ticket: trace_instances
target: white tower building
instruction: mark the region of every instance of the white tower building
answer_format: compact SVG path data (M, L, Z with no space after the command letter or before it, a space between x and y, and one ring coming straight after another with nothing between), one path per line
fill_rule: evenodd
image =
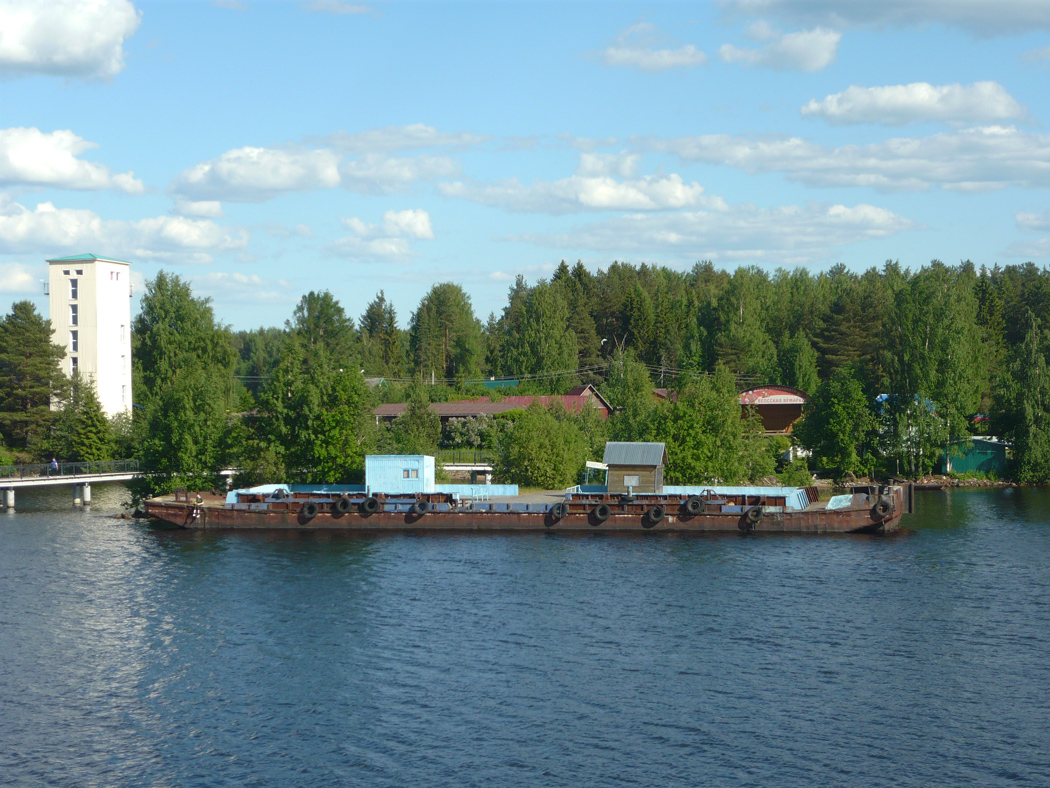
M77 372L86 379L93 380L103 410L109 417L131 408L133 403L131 365L131 301L130 262L101 258L91 253L49 260L50 317L53 329L54 342L67 348L63 371L70 375Z

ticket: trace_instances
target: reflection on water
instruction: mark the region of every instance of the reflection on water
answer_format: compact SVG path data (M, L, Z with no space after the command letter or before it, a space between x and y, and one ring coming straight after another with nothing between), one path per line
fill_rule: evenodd
M903 537L608 538L602 535L374 536L293 532L242 534L171 531L109 518L122 493L98 486L90 511L74 508L64 493L19 497L19 511L0 522L0 783L55 786L120 785L457 786L524 785L929 786L1050 784L1050 575L1050 494L1045 490L959 491L919 494L920 511Z

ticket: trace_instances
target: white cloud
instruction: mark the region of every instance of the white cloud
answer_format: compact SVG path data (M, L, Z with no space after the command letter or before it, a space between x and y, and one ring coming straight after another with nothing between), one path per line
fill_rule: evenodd
M386 194L406 189L417 181L457 175L459 164L448 157L427 155L408 157L393 157L378 153L363 154L354 159L346 159L342 153L329 149L243 147L225 152L217 158L186 169L174 179L171 190L177 198L191 203L217 201L259 202L274 198L282 193L334 188L341 185L352 191L369 194Z
M16 128L0 129L0 184L13 184L87 190L113 189L139 195L144 191L143 183L135 178L133 172L114 174L105 166L80 159L79 154L98 146L81 138L68 129L45 133L36 128Z
M821 70L835 61L841 33L824 27L782 35L762 23L750 25L748 32L753 39L766 42L760 49L739 48L727 43L718 49L720 58L727 63L739 63L750 66L759 66L782 70L800 70L810 72Z
M1050 237L1045 237L1032 242L1015 243L1005 250L1004 255L1021 258L1028 260L1050 257Z
M1027 51L1021 55L1021 59L1026 62L1043 63L1050 61L1050 46L1047 46Z
M1002 86L993 81L982 81L968 85L954 84L935 86L925 82L868 88L853 86L842 92L828 96L821 101L811 100L800 111L805 116L819 116L836 125L871 123L898 125L930 121L963 122L1025 119L1028 112Z
M410 237L420 239L433 239L434 236L429 215L425 210L410 210L400 211L388 211L384 214L383 225L384 229L389 235L396 236Z
M676 49L658 48L655 26L649 23L637 23L619 34L611 45L601 53L601 58L605 65L614 67L623 66L636 68L644 71L655 72L676 68L701 66L707 63L707 56L692 45L686 45Z
M616 137L610 137L602 139L594 139L575 136L571 134L562 132L558 134L558 139L571 147L582 151L591 152L600 147L611 147L617 145L619 141Z
M702 258L792 264L815 262L826 258L833 248L860 241L886 237L914 228L913 222L889 211L872 205L861 204L854 206L788 206L764 209L751 205L738 205L721 212L696 211L665 214L632 214L578 228L564 234L519 236L512 239L565 249L584 248L613 254L664 255L693 260Z
M445 148L466 149L483 143L490 138L486 135L477 135L464 132L440 132L436 128L420 123L403 126L393 126L369 130L352 134L342 131L319 137L308 139L309 142L322 146L332 147L347 153L370 154L433 148Z
M36 73L80 77L112 77L124 68L123 42L135 32L140 22L140 14L128 0L1 0L0 9L0 73L13 74Z
M40 203L32 210L12 201L7 196L0 196L0 252L31 252L48 255L60 250L84 251L91 250L133 260L164 260L172 262L210 262L212 253L247 246L247 232L232 233L209 220L167 216L132 221L104 220L91 210L58 208L49 202Z
M634 177L639 157L635 154L595 154L583 153L576 175L553 182L538 180L527 186L516 178L489 184L457 181L437 185L442 194L512 211L562 214L592 210L664 210L700 206L718 208L724 205L720 199L704 197L704 188L695 182L687 183L677 174Z
M297 291L292 283L283 279L265 279L256 274L249 274L238 272L227 272L209 271L191 277L193 284L197 286L198 291L222 293L222 301L244 303L286 303L298 300Z
M1024 230L1036 232L1050 232L1050 210L1043 213L1018 212L1015 215L1018 227Z
M984 191L1013 186L1044 188L1050 185L1050 136L1022 132L1011 126L987 126L937 134L919 138L899 138L863 146L852 145L831 148L799 138L777 137L735 137L728 135L711 135L658 140L634 140L643 149L673 153L683 160L723 164L749 172L780 172L791 180L814 186L862 186L885 190L923 190L935 185L956 191Z
M181 216L200 218L221 218L223 214L222 206L220 201L193 201L180 197L175 198L174 212Z
M42 286L38 278L34 277L26 266L18 263L5 263L0 265L0 293L13 293L17 294L38 293L42 291Z
M372 9L365 5L346 2L339 0L313 0L313 2L307 2L302 5L308 11L334 14L339 15L359 15L372 13Z
M409 239L429 240L434 238L429 214L425 210L411 209L400 211L385 211L381 225L367 223L356 217L346 218L341 222L355 234L338 240L328 248L336 255L359 261L407 262L414 255Z
M367 154L355 159L344 162L340 168L342 185L352 191L369 194L386 194L407 189L417 180L434 180L438 178L454 176L459 172L459 164L450 158L440 156L388 157L378 154Z
M919 26L934 23L966 29L979 36L1028 32L1039 29L1050 29L1050 4L1040 0L896 0L879 0L873 3L862 0L727 0L722 4L727 10L748 16L775 17L791 23L824 25L839 28L850 26Z
M183 171L176 179L174 188L177 193L198 201L219 200L252 202L266 200L284 192L332 188L340 183L338 154L325 150L282 150L253 147L244 147L228 151L216 159L196 165Z

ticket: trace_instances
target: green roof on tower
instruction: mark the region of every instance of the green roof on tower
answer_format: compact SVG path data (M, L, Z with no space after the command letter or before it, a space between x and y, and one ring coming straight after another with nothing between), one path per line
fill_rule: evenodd
M81 254L45 260L49 263L67 263L78 262L101 261L121 263L131 265L130 261L125 261L112 258L101 257L91 253L83 253Z

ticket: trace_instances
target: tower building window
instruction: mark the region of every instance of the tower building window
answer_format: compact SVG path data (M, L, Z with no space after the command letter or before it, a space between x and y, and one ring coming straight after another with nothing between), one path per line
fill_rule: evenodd
M69 281L70 287L70 300L78 300L78 291L79 289L78 284L79 280L75 278L71 278Z
M78 337L78 331L70 331L70 348L71 352L78 352L78 344L79 346Z
M78 305L72 303L69 308L70 310L70 320L69 322L71 326L78 326Z

